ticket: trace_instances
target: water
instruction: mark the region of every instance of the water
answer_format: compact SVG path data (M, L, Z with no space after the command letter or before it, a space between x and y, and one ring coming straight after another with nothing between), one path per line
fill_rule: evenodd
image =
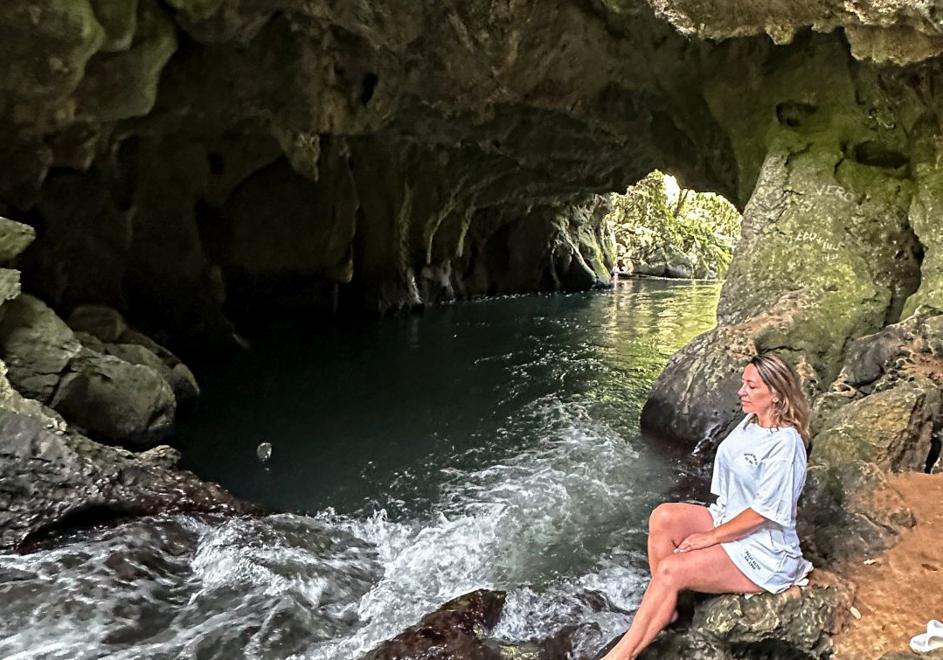
M179 433L191 467L203 477L222 482L236 494L286 512L257 518L163 516L80 534L60 547L24 556L0 555L0 657L27 658L356 658L454 596L479 588L506 589L509 599L493 636L512 642L547 639L567 625L582 624L576 655L589 655L628 625L647 578L643 536L649 509L670 494L678 472L676 460L638 437L638 416L648 390L673 351L712 325L720 285L625 281L613 291L563 296L523 296L443 306L416 316L319 331L286 330L256 339L254 350L224 363L197 365L204 391L200 412ZM255 455L259 442L272 443L272 458L263 465Z

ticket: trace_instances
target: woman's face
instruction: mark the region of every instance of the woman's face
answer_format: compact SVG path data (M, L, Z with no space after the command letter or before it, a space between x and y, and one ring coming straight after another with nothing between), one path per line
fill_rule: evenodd
M743 372L741 388L737 391L743 411L747 413L754 413L762 417L769 411L773 404L773 393L770 389L762 380L755 366L749 363Z

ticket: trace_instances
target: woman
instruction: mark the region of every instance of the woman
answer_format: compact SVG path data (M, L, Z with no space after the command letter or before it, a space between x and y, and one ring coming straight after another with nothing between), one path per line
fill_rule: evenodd
M796 375L779 357L769 354L753 357L744 371L738 394L745 417L717 448L710 491L718 497L710 507L681 503L660 504L652 513L649 522L648 555L652 578L628 632L603 660L627 660L636 658L661 630L677 618L676 605L680 590L716 593L780 592L804 578L813 566L803 558L796 533L796 504L805 482L809 411Z

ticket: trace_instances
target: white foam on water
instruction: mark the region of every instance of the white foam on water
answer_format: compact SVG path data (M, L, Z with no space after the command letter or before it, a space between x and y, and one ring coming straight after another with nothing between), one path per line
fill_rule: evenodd
M324 660L353 659L402 631L453 597L481 588L507 590L508 598L494 636L512 642L547 639L567 625L590 624L587 648L604 642L625 628L645 583L643 550L619 548L639 529L639 473L645 469L638 454L607 427L593 423L582 406L545 399L523 414L520 423L536 424L542 438L531 447L479 470L448 469L430 477L441 484L435 506L420 519L392 520L383 509L367 517L350 517L328 510L310 518L287 514L211 522L183 516L164 516L165 524L183 527L190 541L174 548L155 541L132 560L153 554L172 567L157 575L122 583L110 561L148 521L138 521L95 539L25 557L0 556L0 567L37 572L37 579L27 584L39 606L27 615L20 611L17 630L0 622L0 657L136 658L203 655L220 658L237 651L252 657L290 657ZM164 623L125 644L105 639L153 611L163 612ZM143 600L148 607L135 607L122 619L123 604ZM7 585L0 585L0 598L11 592Z
M366 521L324 515L333 525L376 546L384 574L358 604L358 616L363 625L351 636L311 646L306 657L318 660L354 658L404 629L449 599L478 588L509 590L509 598L499 630L502 638L517 642L548 636L565 625L595 621L607 631L625 627L626 614L596 615L585 592L599 593L606 604L624 610L633 609L644 578L637 571L612 564L609 559L578 579L559 580L557 576L569 572L568 559L593 546L604 548L625 531L626 506L634 496L630 478L639 456L607 429L593 426L562 404L545 408L546 416L570 418L565 429L501 463L476 471L447 470L439 504L430 520L405 524L390 522L382 512ZM593 563L585 556L580 563Z

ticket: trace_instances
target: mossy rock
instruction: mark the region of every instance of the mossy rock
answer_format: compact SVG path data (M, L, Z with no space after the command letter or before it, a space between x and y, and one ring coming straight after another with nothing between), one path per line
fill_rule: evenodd
M838 410L815 437L814 462L822 464L837 464L858 460L878 464L882 469L897 471L921 471L925 469L930 452L933 433L941 414L941 394L939 388L925 377L911 382L899 382L889 389L874 393L854 401Z

